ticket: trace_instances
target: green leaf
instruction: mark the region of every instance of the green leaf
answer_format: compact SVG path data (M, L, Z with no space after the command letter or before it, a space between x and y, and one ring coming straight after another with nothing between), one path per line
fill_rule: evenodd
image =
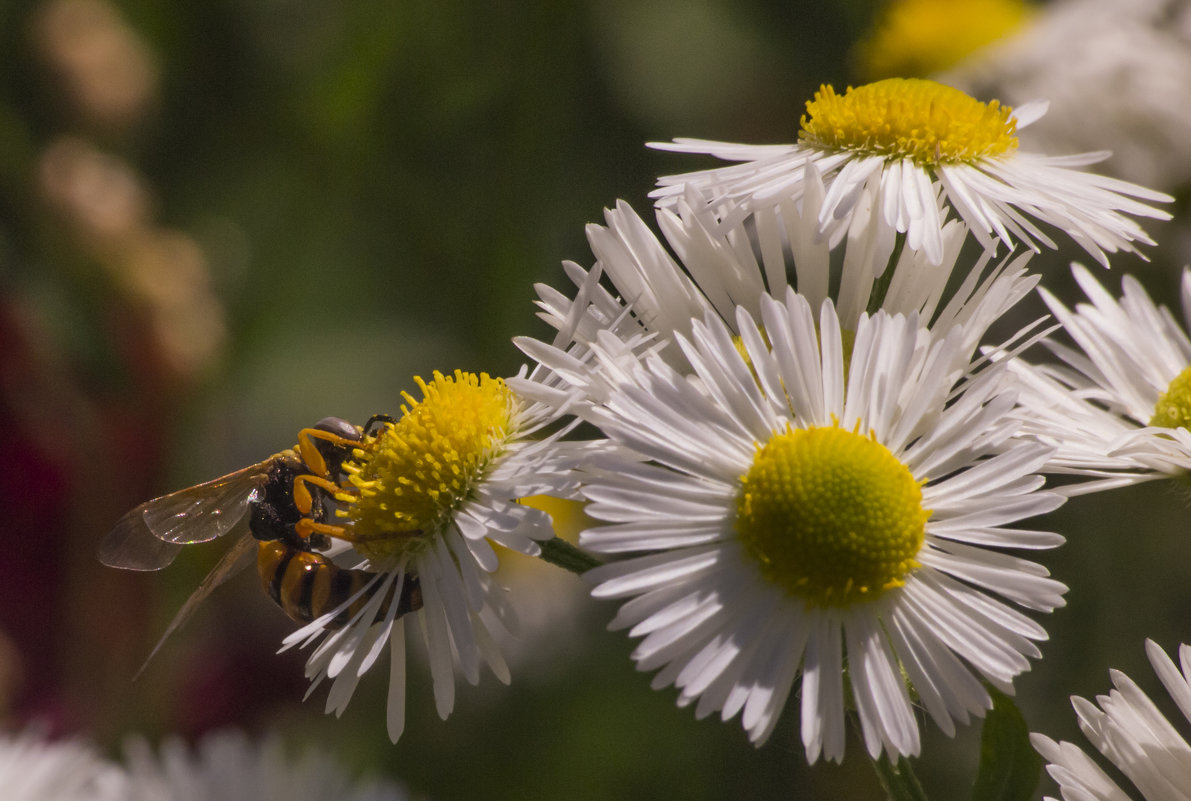
M1032 798L1040 778L1043 761L1029 742L1029 730L1024 718L1011 698L989 687L995 704L985 720L982 733L980 765L971 797L973 801L1027 801Z

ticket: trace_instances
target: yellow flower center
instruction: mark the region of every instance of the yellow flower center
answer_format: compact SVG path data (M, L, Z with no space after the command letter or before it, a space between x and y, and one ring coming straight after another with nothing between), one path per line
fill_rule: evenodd
M924 76L938 73L954 66L982 48L1023 29L1033 15L1034 9L1022 0L894 0L881 17L874 32L856 48L855 54L859 69L866 76L875 79L893 76Z
M469 498L509 433L515 401L503 380L456 370L452 378L435 371L432 382L415 379L424 396L420 402L405 392L401 418L367 439L344 466L354 491L336 496L346 504L345 516L351 519L357 550L375 562L424 546L462 502Z
M969 163L1005 153L1017 147L1016 124L1009 107L1003 107L996 101L982 103L956 89L928 80L894 78L847 89L844 95L837 95L831 86L825 84L806 105L807 113L801 120L800 142L807 146L833 151L845 150L892 160L906 158L921 166L957 163Z
M904 464L874 438L845 430L837 425L776 433L757 452L750 470L742 477L742 488L737 503L736 532L747 553L759 563L763 576L811 605L841 607L872 600L885 591L902 585L915 568L930 511L923 509L921 487Z
M1183 370L1170 384L1165 393L1161 395L1155 406L1155 413L1148 425L1172 428L1183 427L1191 429L1191 366Z

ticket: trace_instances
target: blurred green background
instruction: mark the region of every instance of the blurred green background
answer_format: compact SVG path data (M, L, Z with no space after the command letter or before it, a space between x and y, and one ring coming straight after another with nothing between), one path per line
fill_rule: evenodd
M459 368L508 375L522 363L510 337L549 332L533 318L533 282L562 285L561 259L591 264L583 228L621 197L644 213L655 176L687 168L681 158L644 149L643 142L685 135L761 143L793 140L805 101L821 83L855 82L849 50L879 11L874 3L773 1L466 3L418 2L10 0L0 6L0 504L0 539L8 556L0 596L0 711L12 726L40 718L60 732L84 733L114 752L129 732L194 735L219 726L281 727L294 742L314 743L359 771L395 776L419 798L876 798L877 785L855 741L845 767L807 768L798 743L796 706L766 748L752 749L736 722L698 721L632 669L628 638L602 630L613 608L584 602L579 580L510 557L508 581L538 599L521 646L513 648L514 685L464 688L447 723L434 714L424 662L412 655L407 732L395 747L384 736L385 669L366 676L342 720L321 715L324 687L303 705L302 654L272 655L289 625L247 576L222 589L133 685L128 680L173 612L218 556L219 546L195 546L162 575L120 574L94 562L94 546L120 514L146 498L228 472L292 444L297 430L328 414L360 421L376 411L396 412L413 376ZM1077 732L1065 697L1106 691L1109 666L1124 668L1148 685L1141 638L1152 635L1169 648L1191 636L1184 499L1159 488L1145 487L1073 504L1049 522L1072 542L1042 560L1071 587L1070 606L1051 617L1047 657L1018 683L1031 726L1070 739ZM943 798L969 781L979 728L948 742L929 727L922 776ZM1158 256L1143 276L1157 295L1173 298L1175 258Z

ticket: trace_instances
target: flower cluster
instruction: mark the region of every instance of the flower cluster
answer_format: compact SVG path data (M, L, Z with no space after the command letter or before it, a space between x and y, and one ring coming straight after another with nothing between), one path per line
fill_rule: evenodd
M342 712L361 677L389 650L388 732L395 742L404 730L406 637L423 639L439 714L453 709L456 671L474 684L485 667L504 683L511 677L501 646L514 614L500 583L498 546L583 572L594 597L620 603L611 625L639 641L631 659L698 716L737 717L753 744L762 745L787 714L796 717L807 761L843 761L850 720L872 759L887 764L921 753L920 709L944 734L985 715L1042 653L1044 615L1063 605L1067 588L1042 563L1064 537L1029 523L1077 495L1191 471L1191 338L1131 277L1117 300L1082 266L1073 271L1089 302L1069 308L1048 289L1038 290L1051 315L1023 323L1010 313L1044 280L1029 269L1032 254L1070 240L1101 264L1152 244L1138 218L1167 219L1165 194L1083 170L1102 154L1046 155L1028 151L1017 133L1045 113L1044 103L1010 108L928 80L889 79L843 91L825 86L807 103L796 143L760 146L682 139L655 148L714 157L730 163L661 178L654 194L658 234L624 201L587 231L595 263L564 265L571 289L537 288L540 317L556 331L551 340L515 340L535 366L505 380L461 371L419 382L421 398L407 394L400 415L325 440L346 450L339 464L304 451L317 497L296 503L317 573L324 552L353 591L337 596L311 579L306 605L317 610L284 644L311 647L307 677L329 682L328 711ZM1077 707L1090 738L1148 794L1137 733L1152 704L1120 677L1117 695ZM1082 752L1038 736L1034 742L1071 798L1102 797ZM555 538L551 516L526 500L536 496L583 502L590 519L574 547ZM1187 712L1187 654L1181 678L1151 649L1156 669ZM1187 769L1186 743L1163 733L1160 745L1178 744L1178 767ZM279 596L297 592L278 567ZM1183 300L1191 306L1190 271L1183 279Z

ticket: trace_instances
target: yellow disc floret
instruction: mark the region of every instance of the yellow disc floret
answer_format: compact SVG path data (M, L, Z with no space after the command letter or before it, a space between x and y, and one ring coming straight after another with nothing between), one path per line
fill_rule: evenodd
M1166 390L1159 398L1155 406L1155 413L1148 425L1172 428L1182 427L1191 428L1191 367L1187 367L1175 377Z
M514 406L513 397L502 379L458 371L450 378L436 371L430 383L415 379L424 396L420 402L405 392L401 419L387 425L355 451L353 460L344 464L354 491L336 496L347 505L345 515L350 518L357 550L375 561L424 544L445 523L452 512L471 495L509 434Z
M840 607L871 600L890 589L903 585L907 576L920 565L916 559L922 545L929 511L923 508L921 485L890 451L874 439L834 426L776 432L767 443L759 445L752 465L743 478L734 528L747 553L758 562L764 577L815 607Z
M1017 148L1016 123L1009 107L1001 106L998 101L983 103L954 88L929 80L893 78L849 89L841 96L825 84L806 105L807 113L801 120L800 142L807 146L833 151L853 151L869 156L880 156L891 160L906 158L921 166L957 163L968 163L1003 154Z

